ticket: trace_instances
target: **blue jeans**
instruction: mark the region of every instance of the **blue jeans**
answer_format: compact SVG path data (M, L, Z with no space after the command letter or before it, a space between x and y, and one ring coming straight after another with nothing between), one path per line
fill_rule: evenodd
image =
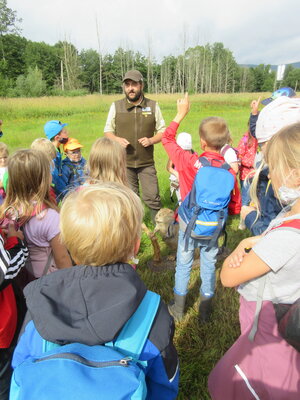
M215 265L218 251L218 247L213 247L208 251L206 251L208 246L209 240L201 239L194 239L190 237L188 241L188 251L184 250L185 245L184 232L179 228L178 240L177 259L175 275L175 283L174 292L179 295L186 295L193 261L194 261L194 250L196 247L200 247L200 262L201 266L200 271L201 284L200 291L201 296L207 297L211 297L214 295L215 287Z
M240 180L241 189L242 205L242 206L246 206L249 205L250 201L250 194L249 192L250 188L250 184L249 180Z

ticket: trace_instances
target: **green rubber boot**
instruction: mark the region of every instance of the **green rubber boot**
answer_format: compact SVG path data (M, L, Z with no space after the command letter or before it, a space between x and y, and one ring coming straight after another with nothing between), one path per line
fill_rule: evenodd
M168 305L168 308L170 313L174 318L176 322L178 322L183 318L184 314L185 303L186 299L186 295L184 295L182 296L175 293L174 294L174 302Z

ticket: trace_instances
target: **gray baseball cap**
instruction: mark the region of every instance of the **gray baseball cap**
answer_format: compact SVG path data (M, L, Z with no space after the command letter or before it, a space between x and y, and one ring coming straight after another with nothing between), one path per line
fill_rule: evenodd
M137 70L131 70L127 72L126 73L122 81L123 83L126 80L131 80L135 82L139 82L143 81L143 77L141 73Z

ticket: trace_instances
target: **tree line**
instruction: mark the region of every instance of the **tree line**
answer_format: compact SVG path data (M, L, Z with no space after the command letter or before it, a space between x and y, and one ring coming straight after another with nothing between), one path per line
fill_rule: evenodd
M139 52L119 48L112 54L102 55L94 49L83 50L79 52L73 44L66 41L61 41L52 46L42 42L34 42L18 35L10 33L0 37L0 96L34 96L85 93L99 93L106 94L121 93L121 78L128 69L139 69L145 78L146 91L153 93L170 93L183 92L187 90L191 93L224 93L273 91L275 86L275 71L271 70L269 65L261 65L249 68L239 66L230 50L225 48L222 42L189 48L178 56L169 55L164 57L160 63L150 56L145 56ZM295 88L300 80L300 69L289 66L285 70L284 80L279 84Z
M159 64L152 55L150 42L147 56L135 51L119 48L112 54L101 54L100 47L100 38L97 25L97 35L99 47L99 51L92 49L78 51L74 45L67 41L60 41L54 45L28 40L20 35L21 31L18 24L23 21L17 17L16 12L7 6L7 0L0 0L0 96L12 97L17 96L27 97L31 96L80 94L97 92L101 94L107 94L120 93L122 78L127 70L134 69L140 70L145 79L145 90L152 93L172 93L188 91L192 93L224 93L273 91L277 85L293 87L296 91L300 76L300 69L290 66L286 68L283 81L276 83L275 71L271 70L270 65L263 65L247 68L238 65L231 51L225 48L221 42L185 49L185 39L182 54L175 56L171 55L165 56Z

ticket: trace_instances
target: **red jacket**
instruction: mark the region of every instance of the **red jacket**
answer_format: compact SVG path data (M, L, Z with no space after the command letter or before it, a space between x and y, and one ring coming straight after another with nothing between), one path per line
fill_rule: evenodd
M238 152L238 155L240 162L239 172L241 180L245 180L247 176L250 172L254 170L253 166L256 153L258 144L257 143L257 139L252 137L252 141L250 145L249 144L249 137L250 133L246 132L240 140L237 148Z
M225 162L224 158L218 152L203 152L200 156L196 153L191 153L188 151L182 149L176 142L176 134L179 124L173 121L172 121L163 134L162 143L169 157L174 164L179 175L179 183L180 193L182 202L191 189L194 181L194 179L196 174L201 165L198 158L204 156L209 160L216 159ZM229 205L229 210L231 214L237 214L241 209L237 210L235 206ZM232 201L236 204L236 190L234 190L232 196ZM234 176L236 178L235 172L231 169L229 170ZM235 189L237 185L237 182L235 178Z

